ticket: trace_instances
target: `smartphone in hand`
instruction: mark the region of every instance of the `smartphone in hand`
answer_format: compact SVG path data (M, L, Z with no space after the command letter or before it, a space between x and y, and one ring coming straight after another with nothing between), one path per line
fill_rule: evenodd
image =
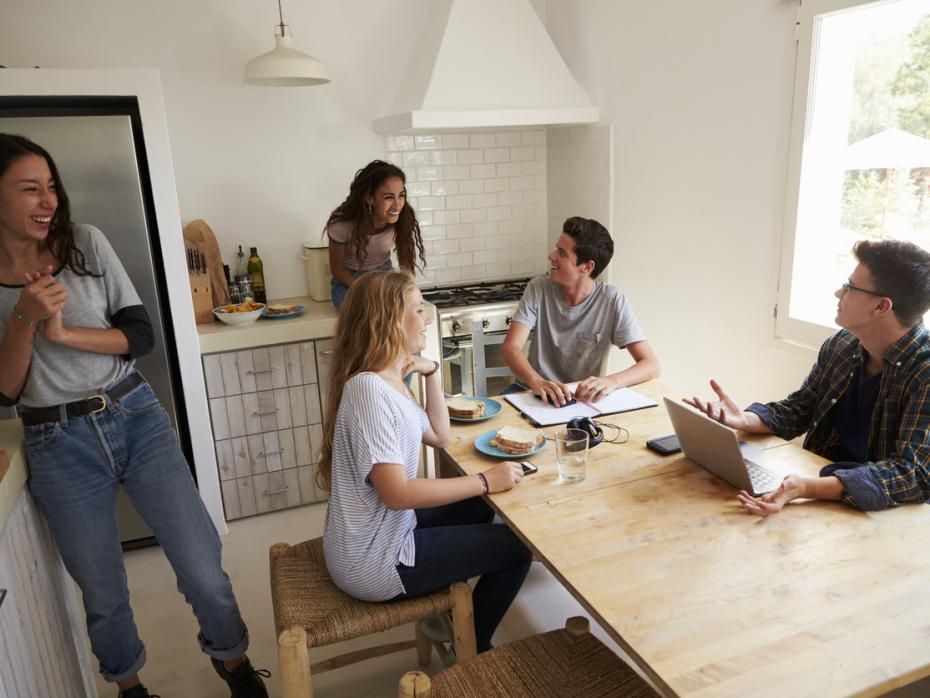
M567 400L563 405L552 405L558 407L564 407L576 404L576 399L572 398ZM537 399L542 400L543 398L539 395L534 393L534 395Z
M527 461L520 462L524 475L534 474L534 473L538 472L538 467Z

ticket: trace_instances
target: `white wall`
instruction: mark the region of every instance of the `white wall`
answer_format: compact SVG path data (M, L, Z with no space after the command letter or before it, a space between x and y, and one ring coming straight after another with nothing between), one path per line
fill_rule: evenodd
M793 78L795 2L785 1L705 0L699 3L664 0L637 3L608 0L548 0L545 10L547 28L572 71L590 93L613 129L612 231L617 245L610 279L630 296L642 324L664 363L663 381L686 391L707 393L706 378L716 376L743 404L754 399L779 397L800 383L815 354L774 343L772 318L779 260Z
M385 156L384 138L371 131L372 114L387 113L420 31L427 0L332 1L284 2L285 21L292 26L296 47L323 60L333 80L329 86L283 89L244 85L241 80L244 63L273 47L273 26L277 20L277 4L268 0L162 0L155 2L44 0L37 2L4 2L0 17L0 64L12 67L80 68L155 67L161 72L182 221L203 218L213 227L227 263L232 263L236 244L257 244L264 260L269 293L275 297L306 294L302 264L296 257L302 242L319 235L328 214L345 197L352 174L373 158Z

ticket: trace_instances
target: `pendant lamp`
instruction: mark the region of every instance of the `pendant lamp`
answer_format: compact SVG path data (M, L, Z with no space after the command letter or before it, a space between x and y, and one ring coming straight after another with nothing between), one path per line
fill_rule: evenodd
M274 49L255 58L246 64L244 74L244 83L267 86L308 86L324 84L330 82L327 70L320 61L295 49L293 43L290 27L284 23L281 0L278 0L279 22L275 29L275 41L276 45Z

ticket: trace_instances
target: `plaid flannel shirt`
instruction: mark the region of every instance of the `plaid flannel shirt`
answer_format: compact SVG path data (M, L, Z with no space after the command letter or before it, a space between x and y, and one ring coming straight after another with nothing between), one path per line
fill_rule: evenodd
M883 372L871 422L867 464L837 463L823 469L820 475L836 475L844 484L843 502L863 510L876 510L907 502L930 502L930 333L919 323L887 350L883 357ZM805 432L804 448L827 457L840 442L834 422L834 407L849 387L857 366L863 366L865 356L859 340L844 329L826 341L821 348L816 362L800 389L779 402L751 405L746 409L757 414L774 434L789 440Z

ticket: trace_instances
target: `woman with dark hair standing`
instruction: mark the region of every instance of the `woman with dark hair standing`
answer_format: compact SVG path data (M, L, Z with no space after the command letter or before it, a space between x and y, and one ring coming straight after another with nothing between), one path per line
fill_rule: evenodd
M66 568L81 588L92 649L107 680L116 683L123 698L143 698L150 695L137 676L147 657L133 620L116 519L116 495L121 484L163 548L177 576L178 587L192 607L200 625L199 642L236 697L267 696L263 682L244 654L249 640L228 577L222 569L220 540L201 500L167 414L143 377L134 370L134 360L153 349L154 337L148 315L122 265L104 235L92 226L71 224L68 198L53 160L46 150L22 137L0 133L0 404L19 406L33 498L47 520Z
M331 213L324 232L329 238L329 258L332 277L331 284L333 302L337 309L341 308L349 288L358 276L367 271L391 269L391 253L395 248L400 268L413 276L418 266L425 267L424 248L415 212L406 202L405 174L401 169L387 162L375 160L357 172L351 184L347 199Z

